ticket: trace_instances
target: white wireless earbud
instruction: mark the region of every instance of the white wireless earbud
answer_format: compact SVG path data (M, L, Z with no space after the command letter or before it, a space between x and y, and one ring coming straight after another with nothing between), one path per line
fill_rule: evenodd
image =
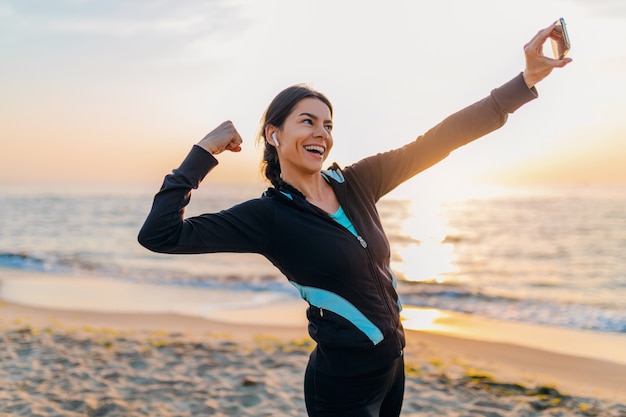
M278 141L276 136L276 132L275 131L272 135L272 137L273 141L276 146L276 147L280 146L280 145Z

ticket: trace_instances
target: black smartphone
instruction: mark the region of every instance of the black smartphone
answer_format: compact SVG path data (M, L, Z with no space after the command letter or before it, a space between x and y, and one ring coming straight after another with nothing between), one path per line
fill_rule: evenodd
M560 59L564 58L567 54L571 46L569 37L564 19L560 18L557 23L550 35L550 39L552 44L552 48L555 59Z

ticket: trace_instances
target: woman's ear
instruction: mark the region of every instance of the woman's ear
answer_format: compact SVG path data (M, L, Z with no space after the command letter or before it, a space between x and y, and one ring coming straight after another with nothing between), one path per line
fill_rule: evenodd
M274 126L268 125L265 130L265 136L268 142L268 143L272 144L276 147L280 146L277 136L278 129Z

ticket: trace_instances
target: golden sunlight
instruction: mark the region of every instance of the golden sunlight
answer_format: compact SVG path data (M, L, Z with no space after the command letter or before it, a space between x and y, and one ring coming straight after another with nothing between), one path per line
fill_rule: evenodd
M448 316L444 311L435 309L427 308L405 307L401 313L401 318L403 326L407 329L414 330L437 330L439 327L438 322Z
M444 241L451 232L447 225L447 221L441 214L441 202L436 199L431 199L428 204L420 203L419 216L411 215L401 221L401 234L411 238L411 244L398 244L393 248L396 259L392 267L396 272L402 275L404 279L415 282L426 281L444 282L446 274L454 271L455 267L453 263L454 253L454 244ZM411 202L410 213L414 213L418 211L415 207L415 202Z
M396 253L402 260L393 265L394 270L403 275L406 280L416 282L431 281L435 281L439 283L445 282L445 275L455 270L452 260L453 260L454 246L451 244L444 244L437 240L432 240L424 241L417 247L412 245L396 249Z

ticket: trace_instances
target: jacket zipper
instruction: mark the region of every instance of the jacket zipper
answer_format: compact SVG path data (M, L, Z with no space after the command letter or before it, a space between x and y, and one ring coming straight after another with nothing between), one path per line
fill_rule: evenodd
M391 319L395 319L393 308L391 306L380 277L373 266L373 261L368 248L368 244L362 236L358 235L357 234L356 239L360 244L365 252L368 260L368 266L370 270L370 273L375 281L381 296ZM317 215L325 219L333 224L344 232L349 234L350 236L355 237L352 233L327 215L321 213L321 209L314 209L312 205L310 205L311 211ZM323 311L320 307L320 315L323 316ZM298 207L292 199L290 202L291 203ZM347 207L344 207L347 216L348 214ZM345 197L343 200L346 201Z
M375 281L378 288L379 292L388 311L390 317L395 319L395 315L393 309L390 304L382 282L380 277L373 266L373 262L372 257L368 248L368 245L364 238L359 234L357 234L356 238L364 250L366 254L368 262L368 266L370 270L370 273ZM323 216L331 222L337 227L341 229L346 233L353 237L355 236L348 230L344 227L328 216ZM346 211L346 215L350 219L348 215L347 207L344 207L344 211Z
M362 240L362 245L365 251L368 259L368 265L370 269L370 272L375 280L380 293L383 298L384 302L391 317L395 317L393 309L390 304L382 282L379 274L375 270L373 266L373 262L372 257L365 241L361 237L360 241ZM363 243L365 243L365 246L363 246Z
M370 270L370 273L375 281L379 291L388 312L390 321L394 324L396 320L399 320L394 313L394 309L391 304L388 296L384 288L380 275L376 272L370 251L366 242L360 235L357 235L357 239L365 251L368 261L368 266ZM397 343L400 351L402 354L402 349L401 344L394 331L393 337ZM343 207L346 214L350 220L348 204ZM352 235L352 233L337 223L337 225ZM346 198L342 199L347 202Z
M391 322L395 325L397 320L401 320L394 313L394 309L385 290L379 274L375 270L373 265L373 261L370 253L366 246L363 247L365 251L368 259L368 265L378 288L389 315L388 317ZM397 336L395 329L391 336L396 343L400 355L403 355L403 351L402 344Z

